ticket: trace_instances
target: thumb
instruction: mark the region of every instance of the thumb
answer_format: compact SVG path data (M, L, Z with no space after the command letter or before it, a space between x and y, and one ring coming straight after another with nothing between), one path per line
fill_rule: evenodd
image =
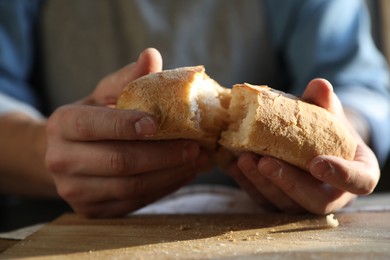
M114 105L118 97L122 91L125 86L130 82L140 77L149 73L161 71L162 69L162 59L161 55L159 51L153 48L148 48L143 51L139 56L137 61L129 64L122 68L117 71L110 74L101 80L92 95L89 99L89 103L92 103L96 105Z
M303 95L303 99L308 102L316 105L322 107L334 115L347 125L347 126L351 131L356 136L356 131L352 126L346 116L341 102L337 96L333 91L333 87L330 82L324 79L318 78L310 81Z
M152 48L148 48L143 51L139 56L137 61L128 65L108 76L112 80L114 84L119 86L122 85L122 87L120 90L130 82L142 76L153 72L157 72L162 70L162 59L161 55L157 49Z
M343 109L340 101L333 91L333 87L331 83L325 79L317 78L310 81L303 95L303 99L308 102L316 105L322 107L332 113L336 115L343 115Z

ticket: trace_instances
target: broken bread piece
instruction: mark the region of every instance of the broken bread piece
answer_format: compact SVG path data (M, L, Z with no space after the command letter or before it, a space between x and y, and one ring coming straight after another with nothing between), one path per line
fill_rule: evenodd
M117 102L117 109L132 109L146 112L157 118L159 124L157 133L147 139L153 140L174 139L190 139L198 141L204 146L213 150L216 148L218 138L222 129L226 128L227 110L230 100L230 90L221 86L207 75L203 66L196 66L194 67L185 67L148 74L133 81L126 86Z
M324 109L315 105L307 103L294 96L270 88L266 86L256 86L248 84L237 84L233 88L231 93L232 97L229 108L229 128L221 134L220 145L236 153L250 151L262 155L272 156L283 160L304 170L308 170L308 165L313 158L319 155L333 155L349 160L354 159L357 144L349 130L335 116Z

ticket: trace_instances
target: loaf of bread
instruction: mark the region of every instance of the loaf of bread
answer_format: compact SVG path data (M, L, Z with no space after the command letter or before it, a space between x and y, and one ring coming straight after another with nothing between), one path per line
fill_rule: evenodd
M148 138L153 140L176 139L190 139L195 140L205 147L215 151L218 142L222 147L234 153L249 151L262 155L269 155L283 160L302 169L307 170L309 162L318 155L332 155L341 157L351 161L354 157L357 144L348 129L334 116L323 108L307 103L294 96L263 86L255 86L248 84L239 84L234 86L232 90L222 87L207 75L203 66L186 67L149 74L135 80L126 86L117 102L117 109L132 109L146 112L159 119L158 133Z
M157 134L150 137L149 139L157 140L168 139L190 139L198 141L204 146L211 149L215 149L222 129L226 128L227 110L230 100L230 90L221 86L207 75L203 66L198 66L194 67L186 67L149 74L135 80L125 87L117 102L117 108L122 109L132 109L146 112L157 118L159 124Z
M294 96L270 88L266 86L255 86L248 84L239 84L234 86L231 93L232 97L229 109L229 125L227 130L222 132L219 143L226 148L235 152L249 151L259 154L272 156L283 160L302 169L308 170L308 164L315 157L319 155L333 155L349 160L354 158L357 145L349 130L335 116L324 109L315 105L307 103Z

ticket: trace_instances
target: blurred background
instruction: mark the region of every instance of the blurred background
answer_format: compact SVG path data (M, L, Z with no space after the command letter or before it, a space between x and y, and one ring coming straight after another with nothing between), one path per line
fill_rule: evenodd
M376 43L378 48L383 52L387 59L390 64L390 0L366 0L367 3L371 12L372 22L372 32ZM381 179L375 191L376 192L390 191L390 155L382 171Z

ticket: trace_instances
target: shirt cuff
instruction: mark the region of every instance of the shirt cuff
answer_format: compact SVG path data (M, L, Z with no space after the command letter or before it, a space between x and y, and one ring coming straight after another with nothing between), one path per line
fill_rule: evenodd
M0 116L7 113L14 112L21 112L35 119L40 119L44 118L43 116L37 109L30 105L22 102L18 100L3 93L0 93Z

